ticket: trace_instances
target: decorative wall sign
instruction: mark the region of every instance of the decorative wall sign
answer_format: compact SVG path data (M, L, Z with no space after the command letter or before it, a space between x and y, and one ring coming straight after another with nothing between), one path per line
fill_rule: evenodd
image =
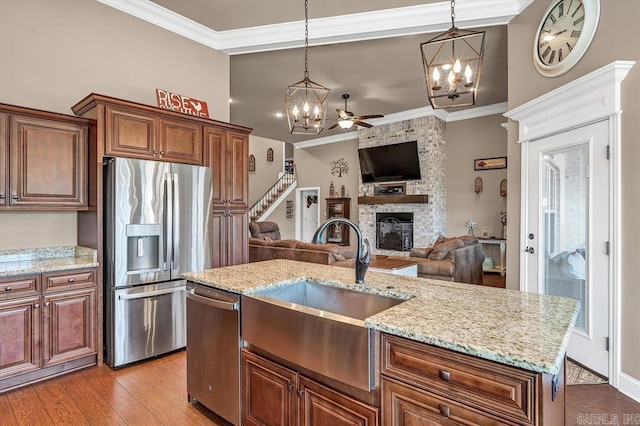
M286 218L293 218L294 216L294 202L291 200L287 200L286 203Z
M334 175L338 175L338 177L342 177L343 174L348 174L349 168L348 164L344 158L339 158L341 159L331 161L330 163L331 169L331 174Z
M160 89L156 89L157 105L160 108L199 117L209 118L208 106L206 102L170 92Z
M507 157L495 157L497 158L479 159L474 160L474 170L478 171L479 170L502 169L507 167Z
M272 148L268 148L267 153L267 161L272 162L274 159L274 152Z
M476 177L474 187L475 193L481 193L483 190L483 182L481 177Z
M505 179L503 179L500 184L500 194L503 198L504 197L507 195L507 180Z
M251 172L255 172L256 170L256 160L254 155L252 153L249 157L249 171Z

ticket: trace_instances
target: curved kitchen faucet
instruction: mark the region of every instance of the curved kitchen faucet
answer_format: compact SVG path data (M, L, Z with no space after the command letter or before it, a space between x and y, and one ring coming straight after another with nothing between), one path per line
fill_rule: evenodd
M364 284L364 277L370 261L370 246L367 238L363 238L360 228L353 222L344 218L336 217L328 220L318 228L313 237L312 242L316 244L324 243L322 235L328 226L335 223L343 223L353 228L357 235L358 241L357 251L355 261L356 284ZM363 254L363 244L366 245L366 253Z

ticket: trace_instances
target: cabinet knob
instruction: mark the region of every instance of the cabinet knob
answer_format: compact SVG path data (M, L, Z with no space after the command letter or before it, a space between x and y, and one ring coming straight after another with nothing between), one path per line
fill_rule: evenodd
M11 197L15 200L18 200L19 198L17 194L15 194Z
M160 151L160 152L161 155L165 155L165 152L164 151Z
M3 194L0 194L0 199L4 199L7 197Z
M439 408L440 414L446 418L449 418L450 416L450 410L448 406L443 405L439 405Z
M75 278L70 278L69 277L68 282L72 283L75 282Z
M440 370L439 375L440 378L445 381L450 381L450 372L449 372L445 370Z
M157 150L153 150L152 152L153 154L157 154L159 152Z
M50 302L48 301L44 303L45 308L46 307L49 307L50 306Z
M35 303L34 305L34 309L38 309L40 307L39 303Z
M293 383L289 382L288 385L288 389L290 392L293 391L294 386Z
M304 394L304 390L302 389L298 389L297 393L299 397L302 397Z
M5 291L12 291L12 287L11 286L7 286L6 288L5 286Z

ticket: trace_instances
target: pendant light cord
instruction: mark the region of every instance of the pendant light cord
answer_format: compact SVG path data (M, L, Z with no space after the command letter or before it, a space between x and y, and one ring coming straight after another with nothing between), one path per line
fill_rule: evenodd
M455 0L451 0L451 18L452 28L455 28L455 22L454 24L455 16Z
M305 79L309 79L308 65L308 0L305 0L305 66L304 77Z

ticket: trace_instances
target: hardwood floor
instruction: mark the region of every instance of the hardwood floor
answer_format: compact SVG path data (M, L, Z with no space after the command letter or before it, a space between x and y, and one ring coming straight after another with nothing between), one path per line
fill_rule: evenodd
M223 420L201 406L188 403L186 388L186 358L184 350L169 355L114 371L105 366L89 368L12 391L0 395L0 425L92 425L96 424L121 425L228 425ZM625 415L632 415L630 424L637 424L640 419L640 404L627 397L608 385L578 385L567 387L566 425L589 424L624 424Z

